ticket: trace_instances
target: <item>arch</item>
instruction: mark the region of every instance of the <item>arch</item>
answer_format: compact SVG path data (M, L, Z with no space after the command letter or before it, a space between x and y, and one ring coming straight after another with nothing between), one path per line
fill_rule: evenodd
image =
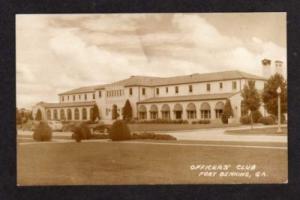
M82 108L82 120L86 120L87 118L87 109L86 108Z
M177 103L174 107L173 110L174 112L179 111L183 111L183 109L182 105Z
M200 110L201 118L204 119L210 119L211 117L211 110L210 106L208 102L203 102L201 105Z
M53 113L54 111L54 120L58 120L58 113L56 109L54 109Z
M71 109L67 109L67 118L68 120L72 120L72 110Z
M217 109L222 110L224 109L224 103L222 102L217 102L215 107L216 111Z
M200 110L210 110L211 109L209 103L205 102L204 101L201 105Z
M162 119L169 120L170 118L170 106L168 104L164 104L161 109L162 115Z
M196 105L193 103L189 103L187 106L186 110L187 112L187 118L190 119L195 119L196 117Z
M215 112L216 118L221 118L223 114L224 104L223 102L217 102L215 108Z
M161 111L164 112L170 111L170 106L168 104L164 104L162 107Z
M139 105L138 109L139 115L139 119L142 119L143 120L147 118L147 110L145 105Z
M51 111L49 110L47 110L47 120L51 120Z
M155 104L151 105L150 110L148 111L153 112L158 112L158 108L157 105L153 105Z
M64 109L61 109L60 112L60 120L65 120L65 113Z
M189 103L187 106L186 110L191 111L196 111L196 105L193 103Z
M75 108L74 112L74 116L75 120L79 120L79 109L77 108Z
M139 105L138 111L141 112L147 112L146 106L144 105Z
M150 118L153 119L157 119L158 117L158 109L157 105L153 105L155 104L151 105L149 112L150 112Z
M182 114L183 108L181 104L176 104L173 109L175 117L175 119L182 119Z

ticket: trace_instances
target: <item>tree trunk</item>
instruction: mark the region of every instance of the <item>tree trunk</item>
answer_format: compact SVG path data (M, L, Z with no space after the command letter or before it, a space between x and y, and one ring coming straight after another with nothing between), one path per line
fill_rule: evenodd
M251 125L251 130L253 130L253 118L252 111L250 111Z

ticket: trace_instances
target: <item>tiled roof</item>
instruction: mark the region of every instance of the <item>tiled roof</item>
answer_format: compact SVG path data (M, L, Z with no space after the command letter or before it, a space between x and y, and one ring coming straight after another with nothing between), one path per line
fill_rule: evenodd
M54 108L69 107L73 107L88 106L92 106L96 103L93 101L88 101L86 102L79 102L63 103L51 103L41 102L37 104L43 106L45 107L48 108Z
M139 104L148 103L153 103L170 102L174 102L187 101L206 100L212 100L225 99L229 98L234 95L238 93L238 92L236 93L230 93L212 94L193 95L180 96L164 97L157 97L151 98L138 102Z
M83 87L68 91L60 94L60 95L71 94L81 93L88 92L93 92L97 89L102 89L106 87L111 86L118 85L127 87L132 86L160 86L167 85L184 84L201 82L220 81L224 80L245 79L262 80L266 80L265 78L255 75L240 71L237 70L233 71L228 71L209 73L200 74L198 73L189 75L169 77L161 77L139 76L132 76L129 78L111 83L112 84L107 84L91 86Z

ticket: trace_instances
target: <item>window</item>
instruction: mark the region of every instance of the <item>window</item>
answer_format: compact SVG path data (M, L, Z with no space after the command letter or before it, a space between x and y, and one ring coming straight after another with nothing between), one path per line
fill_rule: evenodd
M81 95L78 95L80 101L81 98Z
M156 94L159 95L159 88L156 88Z
M95 99L95 94L93 94L93 99Z
M62 101L64 101L64 96L62 96Z
M146 93L146 92L145 88L142 88L142 95L145 95Z
M101 98L101 91L98 92L98 97Z
M166 93L168 93L168 87L166 87Z
M221 81L219 84L219 88L222 89L223 89L223 83Z
M189 85L189 92L192 93L193 91L193 89L192 85Z
M75 95L73 95L73 101L75 101Z
M87 100L87 94L84 95L85 100Z
M133 93L132 88L129 88L129 94L132 95Z
M210 88L211 85L210 84L206 84L206 90L209 91L210 91L211 87Z
M67 96L68 101L69 100L69 96Z
M176 94L180 92L179 91L178 86L175 86L175 92Z
M77 107L74 112L75 120L79 120L79 111Z
M85 120L87 119L87 112L86 108L83 108L82 111L82 119Z
M234 81L232 83L232 89L235 90L237 89L237 83L238 82Z

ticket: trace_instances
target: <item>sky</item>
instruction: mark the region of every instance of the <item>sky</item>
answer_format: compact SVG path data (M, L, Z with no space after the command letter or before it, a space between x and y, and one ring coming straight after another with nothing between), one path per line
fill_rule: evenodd
M168 77L169 76L183 75L231 70L239 70L258 75L262 75L261 60L265 58L283 61L285 77L287 60L286 39L286 13L174 13L170 14L50 14L46 15L36 14L28 14L16 15L16 64L17 108L25 107L29 108L40 101L51 102L58 102L58 93L79 87L93 85L109 83L135 75Z

